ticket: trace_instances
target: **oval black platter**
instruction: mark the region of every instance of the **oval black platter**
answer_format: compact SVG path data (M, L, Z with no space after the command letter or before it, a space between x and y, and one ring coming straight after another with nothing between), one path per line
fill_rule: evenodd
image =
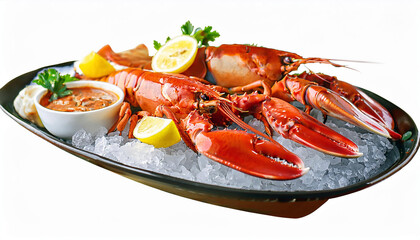
M277 216L295 218L306 216L316 210L329 199L352 193L373 185L391 176L409 163L416 153L419 147L419 139L418 130L412 118L404 111L392 103L369 91L364 90L368 95L376 100L389 110L396 122L396 129L399 133L412 132L410 140L393 142L394 148L398 149L399 157L390 154L387 159L393 162L390 167L383 169L370 178L343 188L318 191L301 191L293 192L248 190L217 186L182 179L147 170L128 166L112 160L74 147L63 140L52 135L45 129L37 126L19 116L13 106L13 102L19 91L32 81L39 71L46 68L55 67L71 66L73 61L44 67L24 74L8 82L0 91L0 107L10 117L22 126L43 139L68 152L94 164L119 174L123 176L158 189L185 197L221 206L253 212Z

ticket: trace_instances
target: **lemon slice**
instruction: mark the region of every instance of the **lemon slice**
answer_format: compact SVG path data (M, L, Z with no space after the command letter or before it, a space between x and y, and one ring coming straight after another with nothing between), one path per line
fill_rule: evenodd
M196 39L190 36L186 35L182 35L177 37L170 40L161 47L155 55L152 60L152 69L156 72L178 73L182 73L190 67L194 61L196 54L197 54L198 44Z
M177 128L174 122L170 119L146 116L141 119L137 124L133 132L134 136L142 142L148 144L150 144L157 148L168 147L173 145L179 142L181 138Z
M104 58L98 54L94 52L92 52L88 55L80 62L79 67L81 71L82 71L84 75L90 78L98 78L106 76L115 71L115 68Z

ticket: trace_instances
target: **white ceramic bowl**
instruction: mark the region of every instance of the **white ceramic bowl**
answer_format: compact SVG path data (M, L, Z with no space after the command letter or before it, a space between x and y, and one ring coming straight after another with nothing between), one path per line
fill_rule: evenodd
M108 129L118 120L119 111L124 99L124 92L119 87L105 82L80 80L78 81L70 82L66 84L67 88L82 87L92 87L106 90L114 92L119 98L115 103L107 107L97 110L82 112L64 112L52 110L49 109L40 105L40 99L47 93L46 89L38 93L35 97L35 106L42 122L47 130L52 134L63 139L70 139L75 133L81 129L83 129L91 133L97 132L100 127L104 127Z

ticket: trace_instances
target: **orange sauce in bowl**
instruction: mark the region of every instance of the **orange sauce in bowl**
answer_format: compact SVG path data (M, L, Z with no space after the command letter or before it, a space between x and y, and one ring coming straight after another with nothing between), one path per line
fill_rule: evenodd
M45 107L52 110L66 112L83 112L101 109L111 105L118 100L118 96L113 92L97 88L89 87L79 87L75 88L71 88L72 94L55 100L51 102L49 100L51 93L49 93L43 96L40 101L40 104Z

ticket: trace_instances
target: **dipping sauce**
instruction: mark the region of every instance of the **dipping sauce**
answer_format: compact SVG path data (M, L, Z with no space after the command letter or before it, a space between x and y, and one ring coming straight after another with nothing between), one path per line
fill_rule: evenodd
M49 100L51 93L45 95L40 99L40 104L45 107L52 110L66 112L82 112L95 110L99 109L104 108L111 105L117 101L118 97L115 93L101 89L97 88L89 87L80 87L78 88L70 88L73 92L72 94L55 100L49 103Z

